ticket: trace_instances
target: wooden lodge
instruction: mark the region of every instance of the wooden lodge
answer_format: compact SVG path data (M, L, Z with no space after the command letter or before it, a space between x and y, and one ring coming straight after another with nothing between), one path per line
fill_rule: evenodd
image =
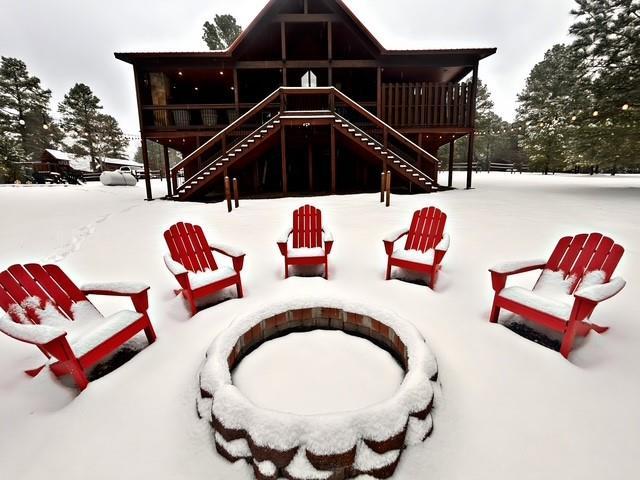
M227 50L183 53L115 53L117 59L133 64L145 170L149 170L146 139L164 145L168 198L179 200L206 200L222 195L225 176L237 177L244 195L277 195L365 192L380 189L380 172L391 171L394 192L431 192L450 185L454 157L449 159L449 178L443 183L438 180L437 149L468 134L467 188L471 186L476 91L479 61L495 53L496 48L433 50L386 50L341 0L271 0ZM168 159L168 147L182 152L183 160L171 168ZM147 174L147 198L152 198Z

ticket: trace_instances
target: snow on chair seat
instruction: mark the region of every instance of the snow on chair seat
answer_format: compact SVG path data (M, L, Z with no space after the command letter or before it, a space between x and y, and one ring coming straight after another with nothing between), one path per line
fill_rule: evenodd
M498 321L500 309L504 308L531 321L538 323L563 334L560 352L565 358L569 356L576 336L586 336L592 329L601 334L609 328L587 322L598 303L618 294L625 287L625 282L620 278L611 278L624 252L623 247L599 233L563 237L558 243L547 261L541 260L504 263L491 268L492 286L495 292L490 321L494 323ZM541 269L543 270L532 290L521 287L506 287L507 276Z
M201 227L189 223L179 222L163 233L170 253L164 257L165 264L169 270L175 277L181 288L176 294L182 293L188 304L192 315L197 313L197 300L211 295L235 284L238 298L243 298L243 293L240 273L243 267L245 254L237 248L216 244L210 244L207 240ZM219 253L231 259L233 268L217 265L213 252Z
M443 259L450 245L450 236L444 232L447 217L445 213L434 207L429 207L414 212L410 227L395 231L382 240L388 257L386 275L388 281L391 277L392 266L420 272L428 274L430 278L430 288L435 288L438 273ZM406 235L408 237L403 248L395 248L395 242Z
M144 331L149 343L154 343L156 336L146 311L148 307L148 286L139 284L93 284L81 289L77 287L57 265L26 264L12 266L0 273L0 307L8 314L0 318L0 331L17 340L35 345L49 359L49 368L58 376L70 374L80 390L88 386L87 369L102 360L139 332ZM86 296L93 295L130 296L136 311L123 311L104 318ZM32 376L36 375L45 365L25 372Z
M278 247L285 261L285 278L289 277L289 266L294 265L324 265L324 278L328 280L328 256L331 252L334 240L332 233L322 227L322 214L320 210L310 205L304 205L293 212L293 218L292 227L287 230L277 242Z

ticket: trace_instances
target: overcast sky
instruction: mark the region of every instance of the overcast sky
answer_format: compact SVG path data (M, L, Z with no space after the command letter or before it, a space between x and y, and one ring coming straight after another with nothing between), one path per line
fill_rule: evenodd
M54 108L76 81L88 84L103 102L105 112L116 116L126 134L139 132L132 70L131 66L115 59L112 53L116 51L194 51L206 49L201 37L202 24L217 13L232 13L244 28L265 4L265 0L0 0L0 55L17 57L26 62L30 72L41 79L45 87L53 91ZM511 121L514 117L517 94L522 88L530 70L553 44L566 41L574 0L377 0L344 0L348 5L386 48L440 48L497 47L498 53L480 63L480 76L489 86L498 114Z

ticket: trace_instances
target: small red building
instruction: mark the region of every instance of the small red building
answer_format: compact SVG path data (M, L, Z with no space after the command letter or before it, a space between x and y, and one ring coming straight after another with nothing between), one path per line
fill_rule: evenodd
M475 101L479 61L495 53L496 48L433 50L389 50L383 47L341 0L271 0L228 50L200 52L116 53L116 58L133 64L145 166L148 170L146 139L164 145L168 198L179 200L205 199L222 191L224 176L238 177L243 192L264 195L310 194L369 191L379 188L381 171L391 171L395 192L431 192L451 184L451 176L443 182L438 179L437 149L469 135L467 184L470 188L475 118ZM182 152L183 160L170 169L167 152L168 147ZM147 179L147 196L151 198L151 188Z

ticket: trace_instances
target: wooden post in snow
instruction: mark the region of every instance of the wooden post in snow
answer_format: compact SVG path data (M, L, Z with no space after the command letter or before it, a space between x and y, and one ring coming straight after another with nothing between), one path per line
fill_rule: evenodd
M386 178L385 171L381 171L381 179L380 198L380 203L384 202L385 197L386 185Z
M237 178L234 177L232 181L233 185L233 192L235 208L239 208L239 199L238 182Z
M388 170L386 173L386 207L390 207L391 184L391 172Z
M224 179L225 198L227 204L228 212L231 212L232 210L231 195L230 180L228 176L225 176Z

